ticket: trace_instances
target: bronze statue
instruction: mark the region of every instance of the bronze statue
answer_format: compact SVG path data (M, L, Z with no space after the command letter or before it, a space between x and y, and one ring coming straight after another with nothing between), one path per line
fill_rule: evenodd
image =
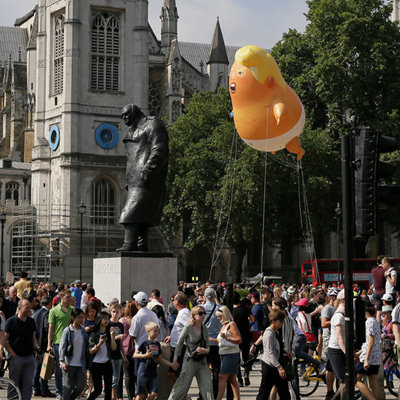
M123 225L125 230L124 243L117 251L148 251L148 229L152 226L157 226L160 222L165 194L169 149L167 129L163 121L155 117L146 117L136 105L130 104L124 107L122 111L122 117L125 123L129 127L123 139L127 152L126 188L128 193L126 202L121 214L119 223Z

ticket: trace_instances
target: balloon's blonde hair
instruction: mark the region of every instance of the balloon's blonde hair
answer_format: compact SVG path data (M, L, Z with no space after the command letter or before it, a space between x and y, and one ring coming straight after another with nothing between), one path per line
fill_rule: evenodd
M256 80L263 84L269 75L274 78L278 85L285 89L286 84L281 74L278 66L274 58L265 50L257 46L249 45L239 49L235 55L235 61L240 64L249 68Z

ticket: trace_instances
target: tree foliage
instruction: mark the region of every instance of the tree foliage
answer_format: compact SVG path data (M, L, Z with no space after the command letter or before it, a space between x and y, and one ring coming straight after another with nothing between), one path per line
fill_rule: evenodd
M271 245L291 246L304 238L304 232L302 228L299 201L299 183L302 179L298 171L294 155L289 155L284 151L274 156L254 150L245 144L238 136L232 119L229 115L232 108L228 91L220 88L217 94L207 92L194 95L184 113L170 129L170 165L168 179L168 202L164 210L163 224L165 232L170 239L176 234L182 221L192 227L186 246L191 247L195 244L203 244L212 247L217 239L224 237L227 244L238 254L243 256L250 243L261 240L263 229L264 182L266 195L265 202L265 242ZM318 193L315 200L319 203L321 198L320 193L335 194L334 185L327 174L336 155L332 150L331 140L323 130L315 132L307 128L304 141L310 149L314 149L307 170L314 176L309 185ZM319 206L317 218L323 220L322 216L326 211L324 206ZM310 200L315 197L311 193Z
M400 99L398 92L400 85L400 33L399 24L391 22L390 17L392 5L380 0L308 0L309 11L306 16L309 22L303 35L291 29L274 48L273 53L282 71L285 78L300 96L305 107L308 125L315 134L319 130L326 133L339 157L339 137L349 132L349 126L343 123L344 116L354 115L359 117L360 125L381 129L383 134L400 139L399 113ZM331 171L326 174L333 180L340 179L340 169L333 167L336 172ZM400 156L398 152L385 157L400 166ZM304 145L309 155L311 142ZM400 172L393 178L397 183L400 179ZM307 168L311 160L307 159L303 166ZM311 177L307 183L315 179ZM319 151L314 147L313 151Z
M314 232L326 232L333 229L335 204L341 201L340 136L349 132L349 127L344 124L344 115L357 115L360 119L360 124L383 129L384 133L400 136L400 98L398 94L400 83L400 32L398 24L390 21L391 5L386 5L383 0L308 0L308 24L303 34L291 29L271 51L286 81L301 98L306 112L306 125L300 139L306 152L300 173L296 168L295 157L283 150L274 156L264 154L244 145L235 132L233 120L229 116L231 105L228 91L221 89L216 93L197 93L191 100L184 113L170 128L170 166L168 180L168 201L164 211L163 226L167 236L172 237L178 230L183 220L196 227L196 239L193 228L186 244L193 247L194 242L212 246L220 226L219 239L228 226L226 239L231 247L242 253L250 243L261 238L262 230L264 183L264 172L266 168L266 243L290 246L302 240L307 232L306 225L300 223L305 218L304 202L299 200L299 193L307 193L307 203Z

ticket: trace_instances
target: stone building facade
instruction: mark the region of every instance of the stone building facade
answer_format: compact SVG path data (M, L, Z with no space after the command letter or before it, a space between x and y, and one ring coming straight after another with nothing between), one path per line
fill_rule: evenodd
M118 223L118 217L125 201L125 150L122 140L125 128L121 116L121 108L128 103L135 103L147 114L163 117L171 124L181 115L183 107L194 93L228 86L229 67L237 48L225 46L218 20L211 44L179 43L178 38L178 11L175 0L165 0L160 11L160 40L148 23L148 0L38 0L37 6L15 22L14 27L0 27L0 40L8 43L8 48L0 56L0 119L0 158L15 161L32 168L23 170L19 184L29 194L24 204L28 222L21 229L20 202L15 202L9 211L11 215L7 222L10 237L6 245L6 262L9 270L18 274L21 269L32 269L34 274L48 278L68 280L77 277L81 245L83 240L83 278L91 278L92 258L99 252L116 250L122 238L122 231ZM26 242L20 238L28 235L28 231L36 236L28 260L22 261L14 256ZM167 246L155 230L152 237L153 249L163 251ZM78 206L82 201L86 207L86 214L79 214ZM14 229L13 224L18 221L19 229Z

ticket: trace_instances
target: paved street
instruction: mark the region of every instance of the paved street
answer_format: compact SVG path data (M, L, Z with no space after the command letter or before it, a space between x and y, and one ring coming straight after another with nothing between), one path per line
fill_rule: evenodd
M253 400L256 398L261 379L261 366L260 362L256 362L253 367L253 370L250 375L251 385L247 387L240 388L241 396L241 400ZM314 400L324 400L326 393L326 385L321 382L316 392L312 395L308 397L304 397L303 399ZM193 400L197 400L199 392L197 387L196 380L194 379L191 387L189 393L189 397ZM53 393L55 392L54 375L53 378L50 382L50 388ZM386 390L386 399L389 400L396 399ZM35 399L43 399L40 397L32 397ZM124 399L127 399L126 394L124 391ZM104 394L99 397L104 399Z
M258 394L258 390L261 380L261 362L254 363L253 370L250 375L251 385L248 387L244 387L240 388L241 400L254 400ZM314 394L308 397L303 397L303 399L314 400L324 400L326 393L326 386L322 381ZM189 395L193 400L197 400L198 396L198 391L194 381L190 390ZM396 399L386 390L386 399L389 400Z

